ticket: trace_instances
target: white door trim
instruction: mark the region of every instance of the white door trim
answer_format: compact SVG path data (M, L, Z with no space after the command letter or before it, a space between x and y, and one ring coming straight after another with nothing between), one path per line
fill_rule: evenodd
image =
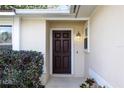
M53 71L52 68L53 65L51 64L53 63L52 60L52 48L53 50L52 45L52 34L53 30L57 30L55 31L61 30L59 31L64 30L70 30L71 32L71 74L68 75L73 75L74 73L74 56L73 58L74 50L74 45L73 47L74 43L73 45L74 40L73 39L73 33L74 35L73 30L72 28L51 28L50 31L50 75L56 75L52 73L54 72L51 71ZM64 75L66 74L61 74ZM58 74L57 73L57 75L58 75Z

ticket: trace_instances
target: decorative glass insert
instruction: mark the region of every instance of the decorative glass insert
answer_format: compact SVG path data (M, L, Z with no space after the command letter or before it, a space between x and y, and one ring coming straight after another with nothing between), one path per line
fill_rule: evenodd
M84 33L84 49L87 50L88 50L88 28L86 26Z
M86 27L85 31L85 35L87 38L88 34L88 31Z
M87 49L88 47L88 38L85 38L84 41L84 49Z
M9 46L12 42L12 26L10 25L0 25L0 46L2 43L2 45L6 44L4 45L9 44Z

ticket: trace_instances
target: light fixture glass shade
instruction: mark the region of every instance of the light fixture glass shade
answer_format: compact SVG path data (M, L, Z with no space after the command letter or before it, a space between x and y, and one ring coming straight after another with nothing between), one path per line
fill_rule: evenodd
M77 38L80 38L81 36L82 35L78 32L76 35Z

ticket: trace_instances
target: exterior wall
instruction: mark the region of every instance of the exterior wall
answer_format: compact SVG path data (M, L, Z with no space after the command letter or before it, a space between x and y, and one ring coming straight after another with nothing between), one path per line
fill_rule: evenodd
M0 25L13 25L13 17L0 17Z
M46 24L44 20L32 19L22 19L21 29L22 29L20 33L21 38L20 43L21 44L20 49L23 50L29 50L40 51L41 53L41 50L44 55L46 50L45 49L46 44L45 46L46 42L45 43L46 38Z
M83 43L83 25L84 23L80 21L51 21L49 22L49 26L50 30L52 28L59 28L57 29L62 28L72 28L73 30L73 37L72 35L73 39L73 52L74 50L73 57L73 75L76 76L84 77L84 58ZM79 31L81 33L81 37L80 40L78 40L76 39L76 35ZM76 53L78 50L78 54Z
M124 87L124 69L123 71L124 63L124 20L124 6L99 6L95 11L92 16L90 22L90 53L88 54L86 54L88 63L89 63L90 74L102 81L104 81L100 83L105 83L113 87ZM100 78L101 76L101 80Z

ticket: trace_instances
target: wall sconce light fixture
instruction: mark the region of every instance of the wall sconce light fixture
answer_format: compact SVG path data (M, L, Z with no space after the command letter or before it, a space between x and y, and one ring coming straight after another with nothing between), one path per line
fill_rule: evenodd
M77 38L80 38L81 36L82 35L78 32L76 35Z

